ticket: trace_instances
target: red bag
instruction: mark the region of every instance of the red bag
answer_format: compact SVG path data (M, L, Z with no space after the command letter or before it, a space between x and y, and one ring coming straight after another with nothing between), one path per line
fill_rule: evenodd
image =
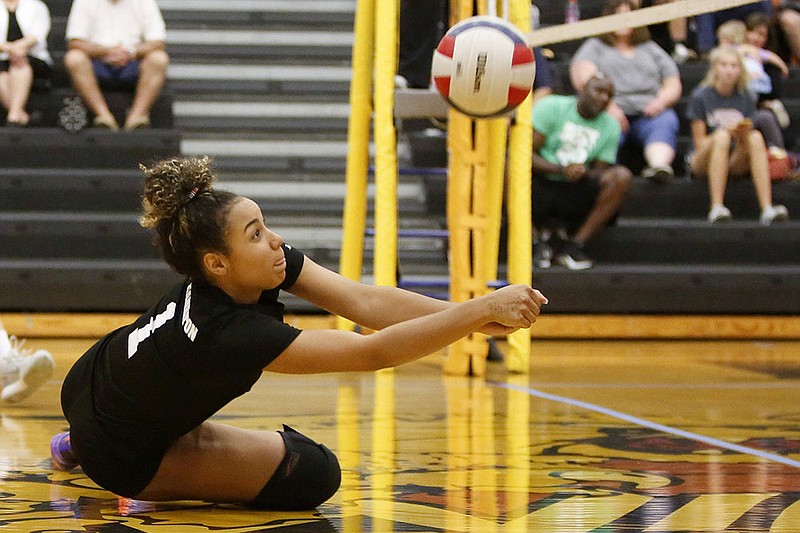
M792 169L792 165L791 160L785 150L775 147L771 147L768 152L769 168L770 178L773 180L782 180L786 179L790 176Z

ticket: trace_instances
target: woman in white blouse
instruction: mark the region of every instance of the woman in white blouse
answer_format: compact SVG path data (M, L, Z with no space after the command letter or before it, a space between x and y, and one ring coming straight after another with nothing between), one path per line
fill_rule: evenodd
M50 12L42 0L2 0L0 12L0 75L0 103L7 111L6 124L10 126L27 126L30 118L25 108L31 91L34 77L48 77L52 60L47 49L47 38L51 27Z

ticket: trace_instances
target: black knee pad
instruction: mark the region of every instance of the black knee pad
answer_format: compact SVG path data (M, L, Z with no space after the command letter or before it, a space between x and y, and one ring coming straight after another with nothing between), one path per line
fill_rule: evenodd
M317 443L284 424L284 431L280 432L286 448L286 454L272 477L267 483L251 505L260 509L287 510L309 510L318 506L335 494L341 483L341 471L337 458L326 446Z

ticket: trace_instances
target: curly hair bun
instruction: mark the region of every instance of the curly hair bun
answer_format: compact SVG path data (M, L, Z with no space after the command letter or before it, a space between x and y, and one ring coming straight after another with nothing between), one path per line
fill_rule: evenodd
M140 221L141 225L146 228L154 228L162 221L174 219L182 208L197 195L210 190L215 177L210 168L211 160L207 157L188 157L186 158L176 158L160 161L149 168L140 164L140 169L145 173L145 181L142 202L142 215Z

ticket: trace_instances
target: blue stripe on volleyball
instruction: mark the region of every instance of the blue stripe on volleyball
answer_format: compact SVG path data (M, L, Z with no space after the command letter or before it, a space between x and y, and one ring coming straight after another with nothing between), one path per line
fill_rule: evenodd
M527 43L511 30L499 23L485 19L480 20L463 22L463 25L455 26L448 31L447 35L454 37L466 30L477 27L489 27L500 31L510 38L516 45L522 45L527 47Z

